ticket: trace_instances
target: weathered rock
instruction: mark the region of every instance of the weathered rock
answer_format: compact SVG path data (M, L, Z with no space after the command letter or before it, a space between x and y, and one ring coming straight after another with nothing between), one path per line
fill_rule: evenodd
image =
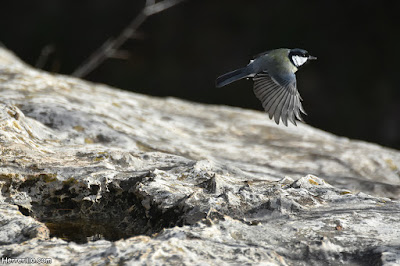
M45 73L28 67L4 49L0 49L0 142L1 146L0 171L0 255L9 258L51 258L54 265L75 264L83 265L112 263L211 265L242 264L298 265L321 264L383 264L400 263L400 203L400 153L377 145L341 138L305 125L286 127L274 125L264 113L229 107L197 104L171 98L162 99L126 92L64 76Z
M3 245L15 243L21 243L27 240L32 238L47 239L49 238L49 231L47 227L43 224L28 216L29 217L24 216L19 209L18 206L4 203L0 203L0 245Z

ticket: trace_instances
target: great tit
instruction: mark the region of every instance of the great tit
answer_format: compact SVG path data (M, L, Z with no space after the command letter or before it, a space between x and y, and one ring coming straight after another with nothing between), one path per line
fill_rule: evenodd
M285 126L287 126L287 119L296 126L296 119L303 121L300 111L306 115L301 103L302 99L296 87L296 79L295 72L309 60L314 60L318 58L312 56L305 50L296 48L292 49L281 48L262 53L254 57L246 67L227 73L217 78L215 87L219 88L241 79L246 78L253 78L254 84L254 92L256 96L262 103L263 107L268 114L270 119L274 118L277 125L281 119Z

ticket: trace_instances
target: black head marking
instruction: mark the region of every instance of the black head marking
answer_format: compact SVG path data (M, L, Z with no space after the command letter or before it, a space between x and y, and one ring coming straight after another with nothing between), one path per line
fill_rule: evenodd
M289 53L289 58L293 65L294 65L297 67L299 67L306 63L309 58L310 60L310 56L309 53L305 50L297 48L293 49L291 49Z

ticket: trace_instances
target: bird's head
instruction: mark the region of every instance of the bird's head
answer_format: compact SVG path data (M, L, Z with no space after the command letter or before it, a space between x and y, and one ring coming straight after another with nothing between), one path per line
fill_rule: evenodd
M318 58L313 56L312 56L305 50L297 48L293 49L291 49L288 56L292 64L298 68L303 65L309 60L315 60Z

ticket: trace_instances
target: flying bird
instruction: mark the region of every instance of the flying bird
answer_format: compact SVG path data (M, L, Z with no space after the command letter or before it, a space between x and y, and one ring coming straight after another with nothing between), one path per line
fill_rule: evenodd
M305 50L297 48L293 49L280 48L262 53L258 55L245 67L227 73L217 78L215 87L219 88L241 79L246 78L252 78L254 82L254 92L257 98L262 102L262 106L268 114L270 119L274 118L275 122L279 124L280 119L286 127L288 120L296 126L296 119L302 121L301 113L306 114L301 103L302 99L297 89L295 72L309 60L314 60L318 58L312 56Z

